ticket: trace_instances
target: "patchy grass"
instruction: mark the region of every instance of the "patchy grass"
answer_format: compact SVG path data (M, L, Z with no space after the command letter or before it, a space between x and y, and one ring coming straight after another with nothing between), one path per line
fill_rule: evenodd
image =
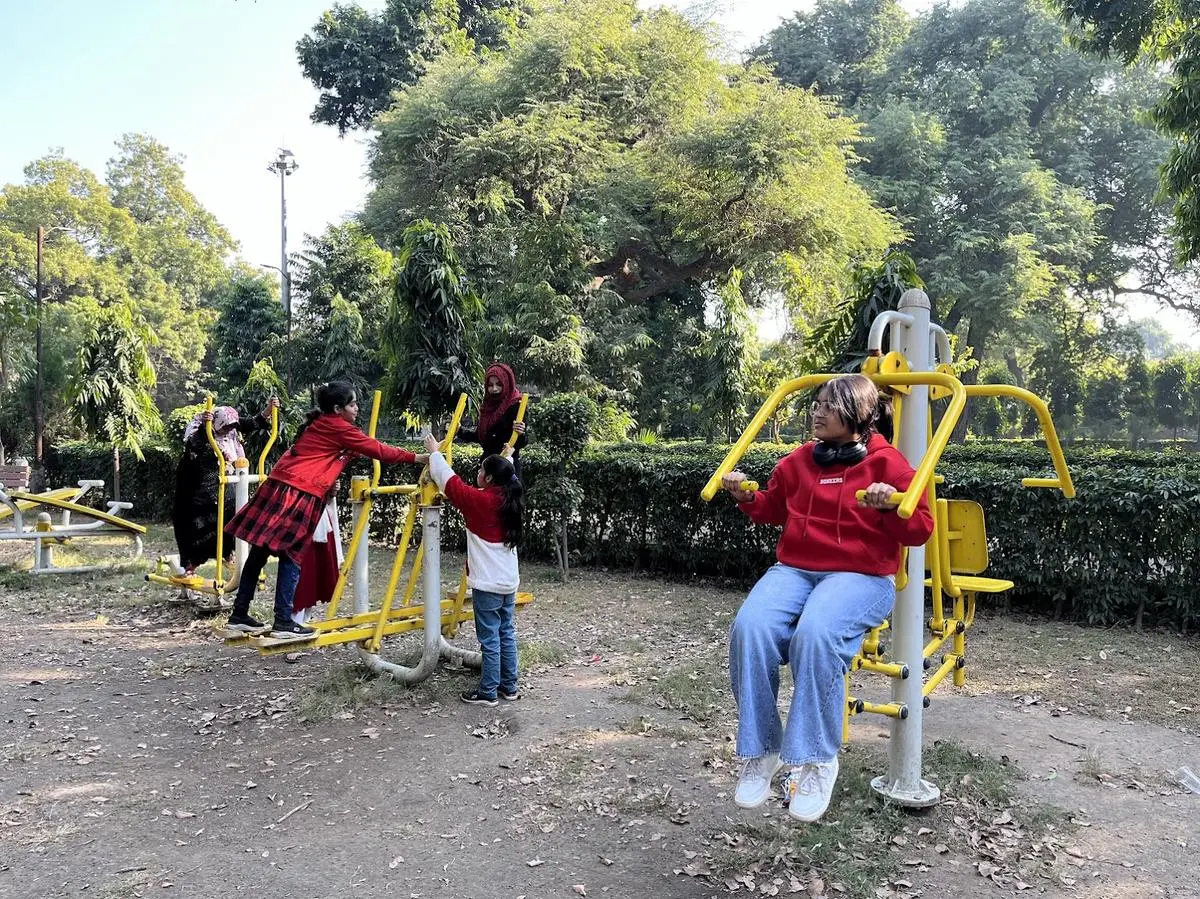
M569 657L568 651L561 645L547 641L531 640L526 641L518 638L518 669L523 672L539 666L556 667L565 663Z
M728 677L722 666L700 660L694 664L680 667L658 675L642 672L643 681L631 689L626 698L630 701L653 705L660 708L678 711L700 725L711 724L718 716L729 712Z
M346 713L352 713L365 708L378 707L407 698L410 689L391 678L377 675L364 667L352 665L331 669L298 697L296 708L302 720L316 722L325 721Z
M946 792L961 796L966 796L997 808L1010 806L1014 800L1016 782L1025 778L1024 773L1015 765L971 750L954 741L938 740L923 753L923 763L928 772Z

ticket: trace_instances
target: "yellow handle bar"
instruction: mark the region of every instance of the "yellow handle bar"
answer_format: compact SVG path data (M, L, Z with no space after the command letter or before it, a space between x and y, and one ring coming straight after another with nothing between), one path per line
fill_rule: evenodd
M956 378L941 372L909 372L904 373L868 375L879 387L923 385L945 387L951 391L950 403L917 468L916 473L897 510L901 518L907 519L912 516L934 473L935 468L965 407L967 395L964 385ZM702 498L709 502L719 489L723 476L731 471L767 421L789 395L824 383L839 376L831 373L800 376L780 385L760 409L701 492Z
M266 477L266 461L269 453L278 439L278 406L273 406L271 410L271 426L270 435L266 444L260 455L258 462L258 473L260 481ZM278 399L273 396L272 399Z
M889 497L888 502L892 503L898 506L905 498L906 494L902 492L894 492ZM865 499L867 494L867 490L858 490L855 495L857 499L861 501Z

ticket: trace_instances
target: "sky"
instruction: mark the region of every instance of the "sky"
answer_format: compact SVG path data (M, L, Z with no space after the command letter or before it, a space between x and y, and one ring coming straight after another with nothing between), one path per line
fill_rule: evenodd
M241 256L252 264L279 265L279 178L265 168L282 146L292 150L300 167L287 181L289 251L300 250L304 233L317 234L362 207L367 192L365 135L337 136L336 129L309 121L318 93L302 76L295 54L295 42L311 29L332 0L11 0L0 0L0 33L7 37L0 58L0 184L22 181L24 165L56 148L102 177L116 140L126 132L148 133L184 157L187 186L241 244ZM716 19L739 47L753 44L784 17L811 4L804 0L726 0ZM1148 306L1136 315L1153 313L1183 339L1195 330L1190 320ZM367 9L381 9L384 0L357 0ZM931 0L909 0L912 11L930 5ZM681 8L693 0L660 0Z

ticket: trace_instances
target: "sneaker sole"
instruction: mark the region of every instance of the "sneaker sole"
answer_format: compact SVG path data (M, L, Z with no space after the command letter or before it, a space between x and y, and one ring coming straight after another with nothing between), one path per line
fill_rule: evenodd
M300 634L288 631L279 631L271 630L269 636L273 639L283 640L304 641L310 640L316 637L316 633Z
M514 702L520 699L520 693L516 694L510 695L499 694L498 696L499 700L506 702Z
M768 788L760 799L752 803L746 803L738 801L735 793L734 803L737 807L750 810L759 808L775 795L775 791L771 784L778 772L785 766L781 759L776 764L768 779L767 777Z
M250 634L261 634L265 633L270 629L266 626L254 627L249 625L237 624L227 624L226 630Z
M490 707L494 707L498 705L498 700L476 699L462 699L461 701L466 704L487 706Z

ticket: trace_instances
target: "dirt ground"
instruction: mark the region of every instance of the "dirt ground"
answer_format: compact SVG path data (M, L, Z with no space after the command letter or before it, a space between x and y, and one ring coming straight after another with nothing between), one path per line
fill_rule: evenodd
M965 690L942 686L926 714L926 770L943 790L943 804L925 813L900 812L877 801L867 781L886 770L887 723L867 715L856 719L833 807L819 826L791 825L778 801L754 813L733 807L732 711L724 663L725 630L743 595L736 590L585 570L562 585L548 569L525 565L524 574L537 599L518 619L524 669L521 700L493 709L464 706L455 697L473 681L467 670L444 670L412 690L367 676L346 647L305 654L294 663L222 645L207 622L166 601L170 591L143 583L140 572L40 579L0 573L0 895L18 897L232 896L529 899L582 896L693 899L731 894L872 897L1045 895L1121 899L1199 897L1200 797L1183 791L1171 773L1186 764L1200 773L1199 644L1170 635L1091 630L1039 620L982 618L968 635L969 677ZM393 659L412 655L416 636L385 647ZM862 689L883 696L887 686L868 676ZM457 641L473 645L469 626ZM164 542L156 531L148 555Z

